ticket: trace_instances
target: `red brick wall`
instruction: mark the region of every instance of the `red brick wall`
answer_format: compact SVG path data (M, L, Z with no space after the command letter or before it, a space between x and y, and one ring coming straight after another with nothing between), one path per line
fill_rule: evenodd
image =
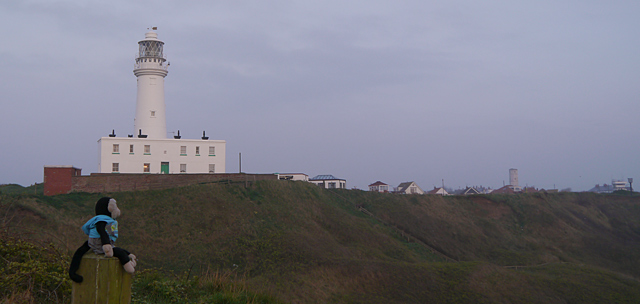
M67 193L71 191L72 187L72 179L81 175L81 169L76 168L72 167L44 167L44 195L54 195Z
M71 189L67 192L81 192L98 193L141 190L159 190L202 183L221 182L232 182L249 183L261 180L277 180L277 175L273 174L246 174L242 173L228 174L224 173L218 174L135 174L113 173L93 173L88 176L76 176L71 179Z

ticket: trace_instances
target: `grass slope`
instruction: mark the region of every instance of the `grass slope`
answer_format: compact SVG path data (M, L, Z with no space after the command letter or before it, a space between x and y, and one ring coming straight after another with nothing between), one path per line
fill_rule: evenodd
M139 269L158 267L178 273L190 270L196 275L215 273L234 273L250 292L273 295L286 302L305 303L422 303L428 302L547 303L587 302L595 303L634 302L640 297L640 283L633 277L640 277L640 198L577 193L449 197L383 194L352 190L328 191L305 182L263 181L250 186L208 184L158 191L111 193L123 211L118 244L140 256ZM93 205L101 195L80 193L50 197L24 194L0 194L0 223L7 234L40 241L49 240L70 253L86 239L79 228L93 213ZM461 262L447 262L423 244ZM376 218L361 213L357 207L366 207Z

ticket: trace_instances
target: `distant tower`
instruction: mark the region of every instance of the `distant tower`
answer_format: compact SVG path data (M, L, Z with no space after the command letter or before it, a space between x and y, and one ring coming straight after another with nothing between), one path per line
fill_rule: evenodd
M157 39L157 33L150 31L145 34L145 39L138 42L139 46L139 52L136 58L133 72L137 79L137 96L136 111L134 125L135 136L146 135L150 139L165 139L167 134L166 129L166 119L164 93L164 78L168 73L166 59L163 54L163 48L164 42Z
M509 169L509 176L510 184L512 187L513 188L519 188L518 175L518 170L513 168Z

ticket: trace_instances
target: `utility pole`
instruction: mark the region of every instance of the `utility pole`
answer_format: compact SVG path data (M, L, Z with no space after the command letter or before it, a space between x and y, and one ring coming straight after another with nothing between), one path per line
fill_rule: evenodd
M242 167L241 153L239 153L239 173L243 173L242 172L241 165Z

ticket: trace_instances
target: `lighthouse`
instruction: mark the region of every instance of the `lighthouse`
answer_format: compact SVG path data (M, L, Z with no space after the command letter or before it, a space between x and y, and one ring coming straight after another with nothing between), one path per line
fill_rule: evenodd
M523 189L519 186L518 173L518 169L512 168L510 169L509 170L509 174L510 188L516 192L519 192Z
M164 42L159 39L154 27L145 34L145 39L138 41L138 53L136 54L133 72L137 79L137 89L136 108L134 124L134 133L123 137L117 136L115 128L108 128L110 134L98 140L100 154L99 173L169 174L202 174L225 173L226 147L226 141L209 139L203 130L187 130L182 134L202 134L201 138L193 139L182 138L179 129L172 138L167 138L166 111L164 93L164 81L168 73L168 63L164 54ZM203 120L202 124L210 124L213 120Z
M137 79L137 89L136 110L134 124L134 135L140 137L146 137L150 139L165 139L167 134L166 127L166 111L164 95L164 79L168 73L168 64L163 53L164 42L159 40L156 32L150 31L145 34L145 39L138 42L138 53L135 59L135 63L133 72Z

